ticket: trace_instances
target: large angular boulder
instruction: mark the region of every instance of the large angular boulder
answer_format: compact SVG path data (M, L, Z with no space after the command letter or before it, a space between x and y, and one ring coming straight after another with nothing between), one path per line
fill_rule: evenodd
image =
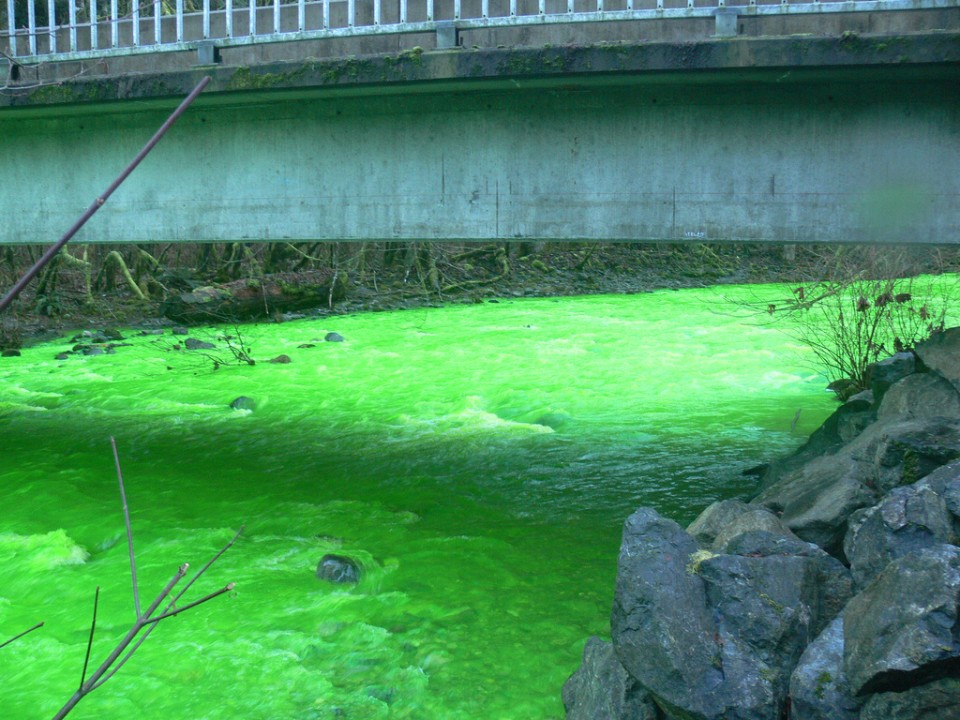
M796 538L779 517L762 506L752 505L739 500L726 500L712 503L688 526L687 531L702 548L718 551L722 550L729 541L746 532L757 530L764 530L782 537Z
M592 636L585 645L582 664L563 686L562 695L567 720L658 720L658 711L650 696L638 682L629 676L616 657L612 644Z
M666 716L695 720L765 720L786 709L789 676L805 646L834 618L851 594L852 584L847 569L814 545L759 529L741 533L725 544L724 555L698 549L694 539L673 522L646 508L629 517L624 529L612 622L614 645L623 667L646 688Z
M918 373L906 377L891 387L884 396L877 410L877 420L933 417L960 417L960 395L950 382L933 373Z
M900 692L879 693L870 697L862 709L860 720L960 720L960 678L946 678Z
M960 392L960 327L954 327L933 336L915 347L914 352L923 367L947 380Z
M859 511L851 518L849 529L844 540L844 552L849 562L856 586L862 588L874 580L892 561L911 553L943 543L950 543L954 538L954 522L943 497L923 480L913 485L895 488L878 504L868 509Z
M830 551L839 547L846 530L847 520L855 510L876 503L876 493L863 482L864 472L863 464L847 452L814 458L763 492L751 502L780 513L781 520L800 538Z
M900 352L875 363L868 369L868 380L870 388L876 398L881 398L891 386L915 372L915 355L911 352Z
M707 604L703 579L688 569L698 548L694 540L676 523L661 516L650 508L640 508L625 523L618 563L618 571L611 623L614 647L625 669L653 694L659 705L682 708L692 718L717 717L717 710L727 705L716 623Z
M937 545L896 559L868 586L850 601L845 611L844 638L844 671L854 694L896 692L944 677L957 676L960 665L960 548L950 545Z
M843 669L843 651L844 645L843 618L842 614L831 622L804 651L790 678L790 693L792 700L790 712L790 720L858 720L859 708L864 702L851 694Z

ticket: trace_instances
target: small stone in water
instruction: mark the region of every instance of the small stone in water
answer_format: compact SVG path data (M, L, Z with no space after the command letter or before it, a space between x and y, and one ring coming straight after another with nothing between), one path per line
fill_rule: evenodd
M328 554L323 556L317 567L316 575L320 579L339 584L358 583L361 576L361 568L354 560L348 557L334 554Z

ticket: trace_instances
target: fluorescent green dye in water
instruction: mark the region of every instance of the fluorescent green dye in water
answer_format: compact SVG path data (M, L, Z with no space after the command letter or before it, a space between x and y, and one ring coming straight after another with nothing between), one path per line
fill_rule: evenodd
M0 591L0 636L9 637L43 619L46 627L0 651L0 705L8 719L51 717L78 685L95 587L102 587L94 664L102 660L133 620L128 560L109 436L117 437L132 516L144 606L185 560L197 569L245 523L241 539L199 583L194 598L234 581L234 592L164 623L108 684L82 701L71 718L126 719L542 719L563 717L560 687L577 665L587 636L607 634L621 523L638 505L649 505L685 524L712 500L750 493L754 483L740 471L796 447L834 405L804 350L775 328L722 313L723 298L755 290L728 288L640 295L528 300L241 327L258 365L214 367L202 351L171 350L176 337L134 337L114 355L52 359L65 342L36 346L0 364L0 549L5 575ZM328 585L314 577L319 558L332 551L361 561L367 574L356 587ZM230 358L215 328L192 332L219 345L205 354ZM252 413L227 407L240 394L257 400ZM322 342L328 330L344 335L343 343ZM264 362L284 352L291 364Z

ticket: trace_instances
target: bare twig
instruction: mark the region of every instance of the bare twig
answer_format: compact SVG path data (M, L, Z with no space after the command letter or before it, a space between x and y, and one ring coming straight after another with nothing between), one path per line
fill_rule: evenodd
M12 643L18 639L43 626L45 622L40 622L32 627L16 635L2 643L0 643L0 649Z
M82 688L85 682L92 648L96 625L100 589L98 585L95 592L93 614L87 648L81 677L80 686Z
M137 577L136 565L132 534L132 527L119 458L115 438L111 436L110 440L113 452L118 479L119 489L121 497L126 531L132 583L133 594L136 616L138 620L142 617Z
M189 564L182 564L145 611L141 611L138 590L130 517L115 438L111 438L124 512L124 518L127 531L133 589L136 608L136 619L126 634L109 655L88 678L87 672L95 631L99 593L99 587L95 596L94 612L80 686L55 716L54 720L62 719L87 695L102 686L130 659L160 621L194 608L230 591L235 587L232 582L217 590L177 608L177 603L187 590L236 542L243 528L188 581L184 588L169 601L164 610L157 614L158 609L170 596L176 586L187 575Z

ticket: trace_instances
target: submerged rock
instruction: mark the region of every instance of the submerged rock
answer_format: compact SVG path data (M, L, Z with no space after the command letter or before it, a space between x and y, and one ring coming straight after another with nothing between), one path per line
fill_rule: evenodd
M254 410L256 406L255 400L246 396L239 396L230 403L230 407L237 410Z
M269 363L278 364L288 364L292 362L290 357L284 353L273 358L268 361Z
M328 332L323 339L327 342L344 342L345 338L337 332Z
M187 350L216 349L214 344L191 337L189 337L184 341L184 345Z
M335 554L326 554L319 562L316 572L317 578L338 584L354 584L360 581L362 574L362 568L356 561L349 557Z

